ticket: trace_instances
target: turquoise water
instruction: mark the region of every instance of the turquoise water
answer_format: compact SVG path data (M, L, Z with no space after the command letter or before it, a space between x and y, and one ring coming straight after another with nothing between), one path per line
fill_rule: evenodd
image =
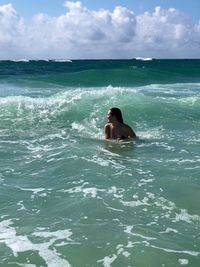
M200 60L153 60L149 61L137 60L82 60L61 62L51 61L30 61L24 62L0 61L0 222L0 266L19 266L32 267L37 266L110 267L138 267L183 266L198 267L200 262L200 210L199 205L200 175L200 156L199 152L200 134ZM132 126L138 136L138 140L129 142L115 141L104 141L103 132L107 110L114 105L122 109L125 122Z

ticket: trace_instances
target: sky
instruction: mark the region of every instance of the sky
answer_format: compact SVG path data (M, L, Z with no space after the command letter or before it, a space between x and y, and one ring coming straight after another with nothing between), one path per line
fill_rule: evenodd
M0 0L0 60L9 59L82 59L108 58L110 59L133 58L137 57L146 58L200 58L200 0L103 0L99 1L91 0L74 1L56 0Z

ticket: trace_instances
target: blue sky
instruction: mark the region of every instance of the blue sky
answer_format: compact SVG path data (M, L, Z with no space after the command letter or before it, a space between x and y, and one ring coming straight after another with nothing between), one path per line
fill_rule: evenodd
M166 58L200 58L200 0L103 0L99 1L91 0L74 1L52 0L0 0L0 59L42 58L122 58L143 57Z

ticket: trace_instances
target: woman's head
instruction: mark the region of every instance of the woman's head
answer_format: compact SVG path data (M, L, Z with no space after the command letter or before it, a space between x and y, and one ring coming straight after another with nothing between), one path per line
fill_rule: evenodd
M118 122L123 123L123 119L121 110L119 108L113 107L115 108L111 108L109 111L110 115L115 117Z

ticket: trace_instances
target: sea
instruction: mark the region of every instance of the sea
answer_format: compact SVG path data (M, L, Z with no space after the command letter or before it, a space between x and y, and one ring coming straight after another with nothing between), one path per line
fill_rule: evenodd
M177 60L168 59L134 58L125 60L16 60L0 61L0 266L5 267L174 267L182 266L195 267L200 266L200 60L185 59ZM113 106L121 109L125 123L131 126L137 134L137 140L104 140L104 126L107 121L107 112Z

